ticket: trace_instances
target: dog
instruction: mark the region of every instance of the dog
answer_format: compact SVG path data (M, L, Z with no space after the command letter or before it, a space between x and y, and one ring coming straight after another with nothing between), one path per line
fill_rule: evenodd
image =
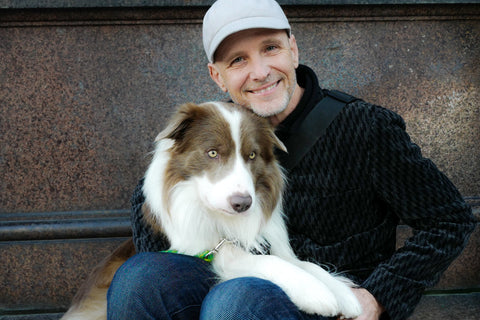
M206 251L205 256L212 258L212 267L220 281L247 276L263 278L279 285L298 308L310 314L353 318L361 314L361 306L350 288L356 286L345 278L328 272L316 264L298 260L291 247L282 211L282 194L286 180L275 156L275 148L286 151L282 142L275 136L274 131L268 120L255 115L245 108L230 103L218 102L209 102L198 105L189 103L181 106L163 131L158 135L152 161L146 172L143 189L145 202L142 208L145 220L152 228L166 236L170 244L171 251L194 256ZM70 308L62 319L106 319L106 292L115 272L122 263L136 252L130 239L98 266L76 296Z

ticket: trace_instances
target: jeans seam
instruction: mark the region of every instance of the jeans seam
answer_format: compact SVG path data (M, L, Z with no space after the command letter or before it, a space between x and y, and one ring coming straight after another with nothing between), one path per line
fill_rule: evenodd
M193 308L191 307L196 307L201 308L201 305L197 304L191 304L193 305L189 305L184 307L177 311L171 313L171 315L172 317L183 312L188 309Z

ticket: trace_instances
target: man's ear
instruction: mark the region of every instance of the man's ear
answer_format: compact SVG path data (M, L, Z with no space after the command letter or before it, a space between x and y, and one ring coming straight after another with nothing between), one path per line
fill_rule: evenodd
M215 83L219 86L222 91L227 92L228 92L228 90L219 71L218 72L217 66L213 63L208 63L208 67L210 76Z
M299 64L299 54L298 47L296 43L296 40L293 34L292 34L289 39L290 47L292 54L292 56L294 63L295 68L297 68Z

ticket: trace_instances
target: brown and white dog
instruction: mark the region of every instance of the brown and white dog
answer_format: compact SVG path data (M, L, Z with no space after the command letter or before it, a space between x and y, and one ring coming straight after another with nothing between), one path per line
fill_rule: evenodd
M308 313L329 316L341 315L352 319L361 313L361 308L350 288L354 284L343 278L329 273L316 264L298 260L291 249L282 212L282 195L284 184L282 172L274 156L274 147L285 150L284 144L276 137L268 121L239 106L218 102L210 102L199 105L189 104L181 106L168 125L159 135L152 161L146 173L143 190L146 200L142 209L146 217L145 221L168 238L171 249L183 254L194 255L208 251L213 255L212 267L221 281L244 276L252 276L269 280L281 287L293 302L302 310ZM76 297L71 307L62 319L106 319L106 291L117 268L135 252L130 240L100 264ZM270 253L263 252L267 246Z

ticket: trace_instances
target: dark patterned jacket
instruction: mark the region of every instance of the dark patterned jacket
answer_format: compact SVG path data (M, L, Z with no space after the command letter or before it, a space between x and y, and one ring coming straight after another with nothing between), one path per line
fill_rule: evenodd
M447 177L441 173L431 161L422 157L419 147L411 142L405 130L405 124L400 116L386 109L359 100L345 107L299 164L288 172L287 190L284 196L284 209L287 217L291 244L299 258L319 263L351 278L374 295L387 311L383 318L406 319L418 303L425 288L433 286L448 266L462 251L476 223L470 208ZM297 70L297 82L306 90L298 106L278 128L277 133L282 141L294 134L299 124L313 107L324 95L312 70L302 65ZM167 249L167 241L152 233L142 222L140 208L144 200L139 183L132 199L132 221L134 241L138 251L153 251ZM396 228L400 220L413 228L414 234L399 250L395 250Z

